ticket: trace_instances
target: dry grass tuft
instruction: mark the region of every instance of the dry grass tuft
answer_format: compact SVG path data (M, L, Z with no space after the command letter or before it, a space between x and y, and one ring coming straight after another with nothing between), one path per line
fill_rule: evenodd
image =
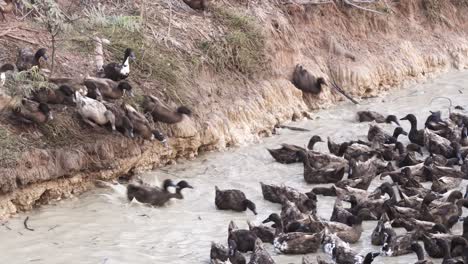
M0 126L0 167L4 168L7 167L15 167L19 158L20 158L21 154L28 146L27 142L13 133L7 128L3 126Z
M212 65L217 72L236 71L244 74L251 75L262 70L265 64L266 57L264 48L265 44L265 39L259 27L255 24L255 20L248 16L240 14L233 10L229 9L213 8L214 19L226 28L226 32L221 39L200 42L199 47L208 59L208 63Z
M54 112L54 119L44 124L38 125L38 129L43 135L43 140L49 145L56 147L70 146L72 144L79 144L85 142L86 137L83 132L83 129L81 128L76 116L70 113L66 112Z

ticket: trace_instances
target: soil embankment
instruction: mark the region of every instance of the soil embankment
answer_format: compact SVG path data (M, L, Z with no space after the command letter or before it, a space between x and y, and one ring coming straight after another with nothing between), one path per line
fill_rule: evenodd
M420 79L439 72L468 67L468 5L463 1L403 0L393 4L388 0L368 7L380 13L369 12L339 3L325 4L294 4L275 1L235 1L229 5L223 1L213 1L204 13L192 10L181 1L167 0L156 3L136 1L126 7L128 17L139 15L139 28L131 31L126 21L121 31L118 23L92 31L88 28L59 36L55 75L71 76L93 74L94 70L92 36L108 37L112 44L105 50L108 57L120 58L123 45L135 47L139 59L130 79L138 88L138 94L152 94L161 98L172 107L183 104L193 109L194 114L175 125L155 125L169 136L169 147L165 148L158 142L145 142L111 134L104 129L96 131L78 122L69 122L73 109L56 109L60 123L40 128L13 125L4 119L0 127L0 141L2 166L0 170L0 217L6 217L19 211L31 209L35 206L75 195L92 188L96 179L106 180L168 164L180 158L192 158L202 151L221 149L255 141L260 137L269 135L276 124L302 117L309 117L312 110L329 107L343 100L342 96L326 87L319 95L304 94L291 83L291 76L296 64L300 63L312 73L329 81L334 80L355 99L377 96L410 80ZM10 14L5 23L8 32L0 33L0 64L14 61L17 46L50 47L50 39L45 31L35 25L34 19L19 22ZM88 18L92 22L100 14L118 19L119 9L102 9L85 0L87 8L67 3L68 11Z

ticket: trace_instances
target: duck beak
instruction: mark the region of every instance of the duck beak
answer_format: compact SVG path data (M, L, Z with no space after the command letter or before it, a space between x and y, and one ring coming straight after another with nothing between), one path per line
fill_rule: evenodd
M251 211L255 214L253 215L257 215L259 214L255 211L257 210L253 210Z
M404 117L399 120L408 120L408 117Z
M52 113L50 111L47 116L48 121L49 120L53 120L54 118Z
M133 97L135 96L132 90L128 90L130 91L127 91L128 96Z
M42 57L45 61L48 61L48 57L45 53Z
M409 134L407 132L403 130L401 133L403 135L407 136Z
M392 121L396 124L396 125L401 126L399 122L398 123L398 119L396 119Z
M467 190L464 196L464 199L468 199L468 190Z
M266 219L262 221L263 224L268 223L273 221L269 220L271 219L269 218Z

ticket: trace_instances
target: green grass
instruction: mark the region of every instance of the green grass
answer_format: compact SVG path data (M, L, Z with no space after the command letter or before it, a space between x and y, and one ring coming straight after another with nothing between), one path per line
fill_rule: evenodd
M265 62L265 52L264 47L265 43L265 39L261 31L256 25L254 19L246 15L240 14L235 11L221 8L213 8L213 16L215 21L226 28L226 33L220 40L213 40L203 41L198 45L201 51L206 55L209 64L211 64L217 72L236 71L245 74L250 75L262 70Z

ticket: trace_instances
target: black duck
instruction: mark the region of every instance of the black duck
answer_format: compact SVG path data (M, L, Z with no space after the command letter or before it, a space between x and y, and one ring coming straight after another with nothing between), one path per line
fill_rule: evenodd
M411 126L410 133L409 131L408 137L411 142L421 146L424 146L424 129L420 130L418 130L417 125L417 118L412 114L408 114L408 115L400 119L403 120L407 120L410 122Z
M418 242L413 242L411 245L411 249L412 249L414 253L416 253L418 260L415 264L432 264L433 262L429 260L426 260L424 254L423 248L421 246Z
M124 51L124 57L122 63L119 63L113 62L103 66L104 76L106 78L110 79L114 81L120 81L125 79L129 76L130 72L130 62L131 60L135 60L136 58L135 54L132 49L128 48Z
M225 190L221 190L215 185L215 203L217 208L221 210L232 210L240 212L245 211L249 209L257 216L256 208L255 204L251 201L247 199L245 195L242 191L233 189Z
M20 106L12 109L12 118L26 124L38 124L45 123L53 119L53 116L51 111L47 104L43 103L39 103L25 99L23 99Z
M264 248L263 243L259 238L255 242L255 246L249 262L249 264L274 264L275 262L270 255L266 249Z
M185 106L181 106L174 110L170 109L162 104L162 103L159 99L155 97L150 95L151 96L145 96L142 106L145 113L149 113L153 118L154 122L160 122L164 123L173 124L178 123L182 121L184 117L184 115L189 116L193 113L189 108Z
M30 69L34 66L36 66L40 67L40 59L42 58L47 61L48 58L46 54L47 50L44 48L42 48L38 50L34 53L33 52L30 48L23 48L18 51L18 54L16 64L18 71L25 71Z
M322 90L322 85L326 85L325 79L321 77L317 78L311 74L301 65L297 64L293 73L292 83L294 84L296 88L297 88L305 93L319 94Z
M345 167L340 165L338 167L332 166L327 167L318 169L313 168L311 165L306 152L298 151L297 154L303 162L304 166L304 174L303 172L304 180L308 183L335 183L339 181L343 178L345 171Z
M228 232L229 236L228 237L228 241L231 240L235 242L237 246L237 250L244 253L249 251L253 251L255 246L255 241L257 240L257 236L252 232L248 230L243 229L239 229L236 224L232 221L229 224Z

